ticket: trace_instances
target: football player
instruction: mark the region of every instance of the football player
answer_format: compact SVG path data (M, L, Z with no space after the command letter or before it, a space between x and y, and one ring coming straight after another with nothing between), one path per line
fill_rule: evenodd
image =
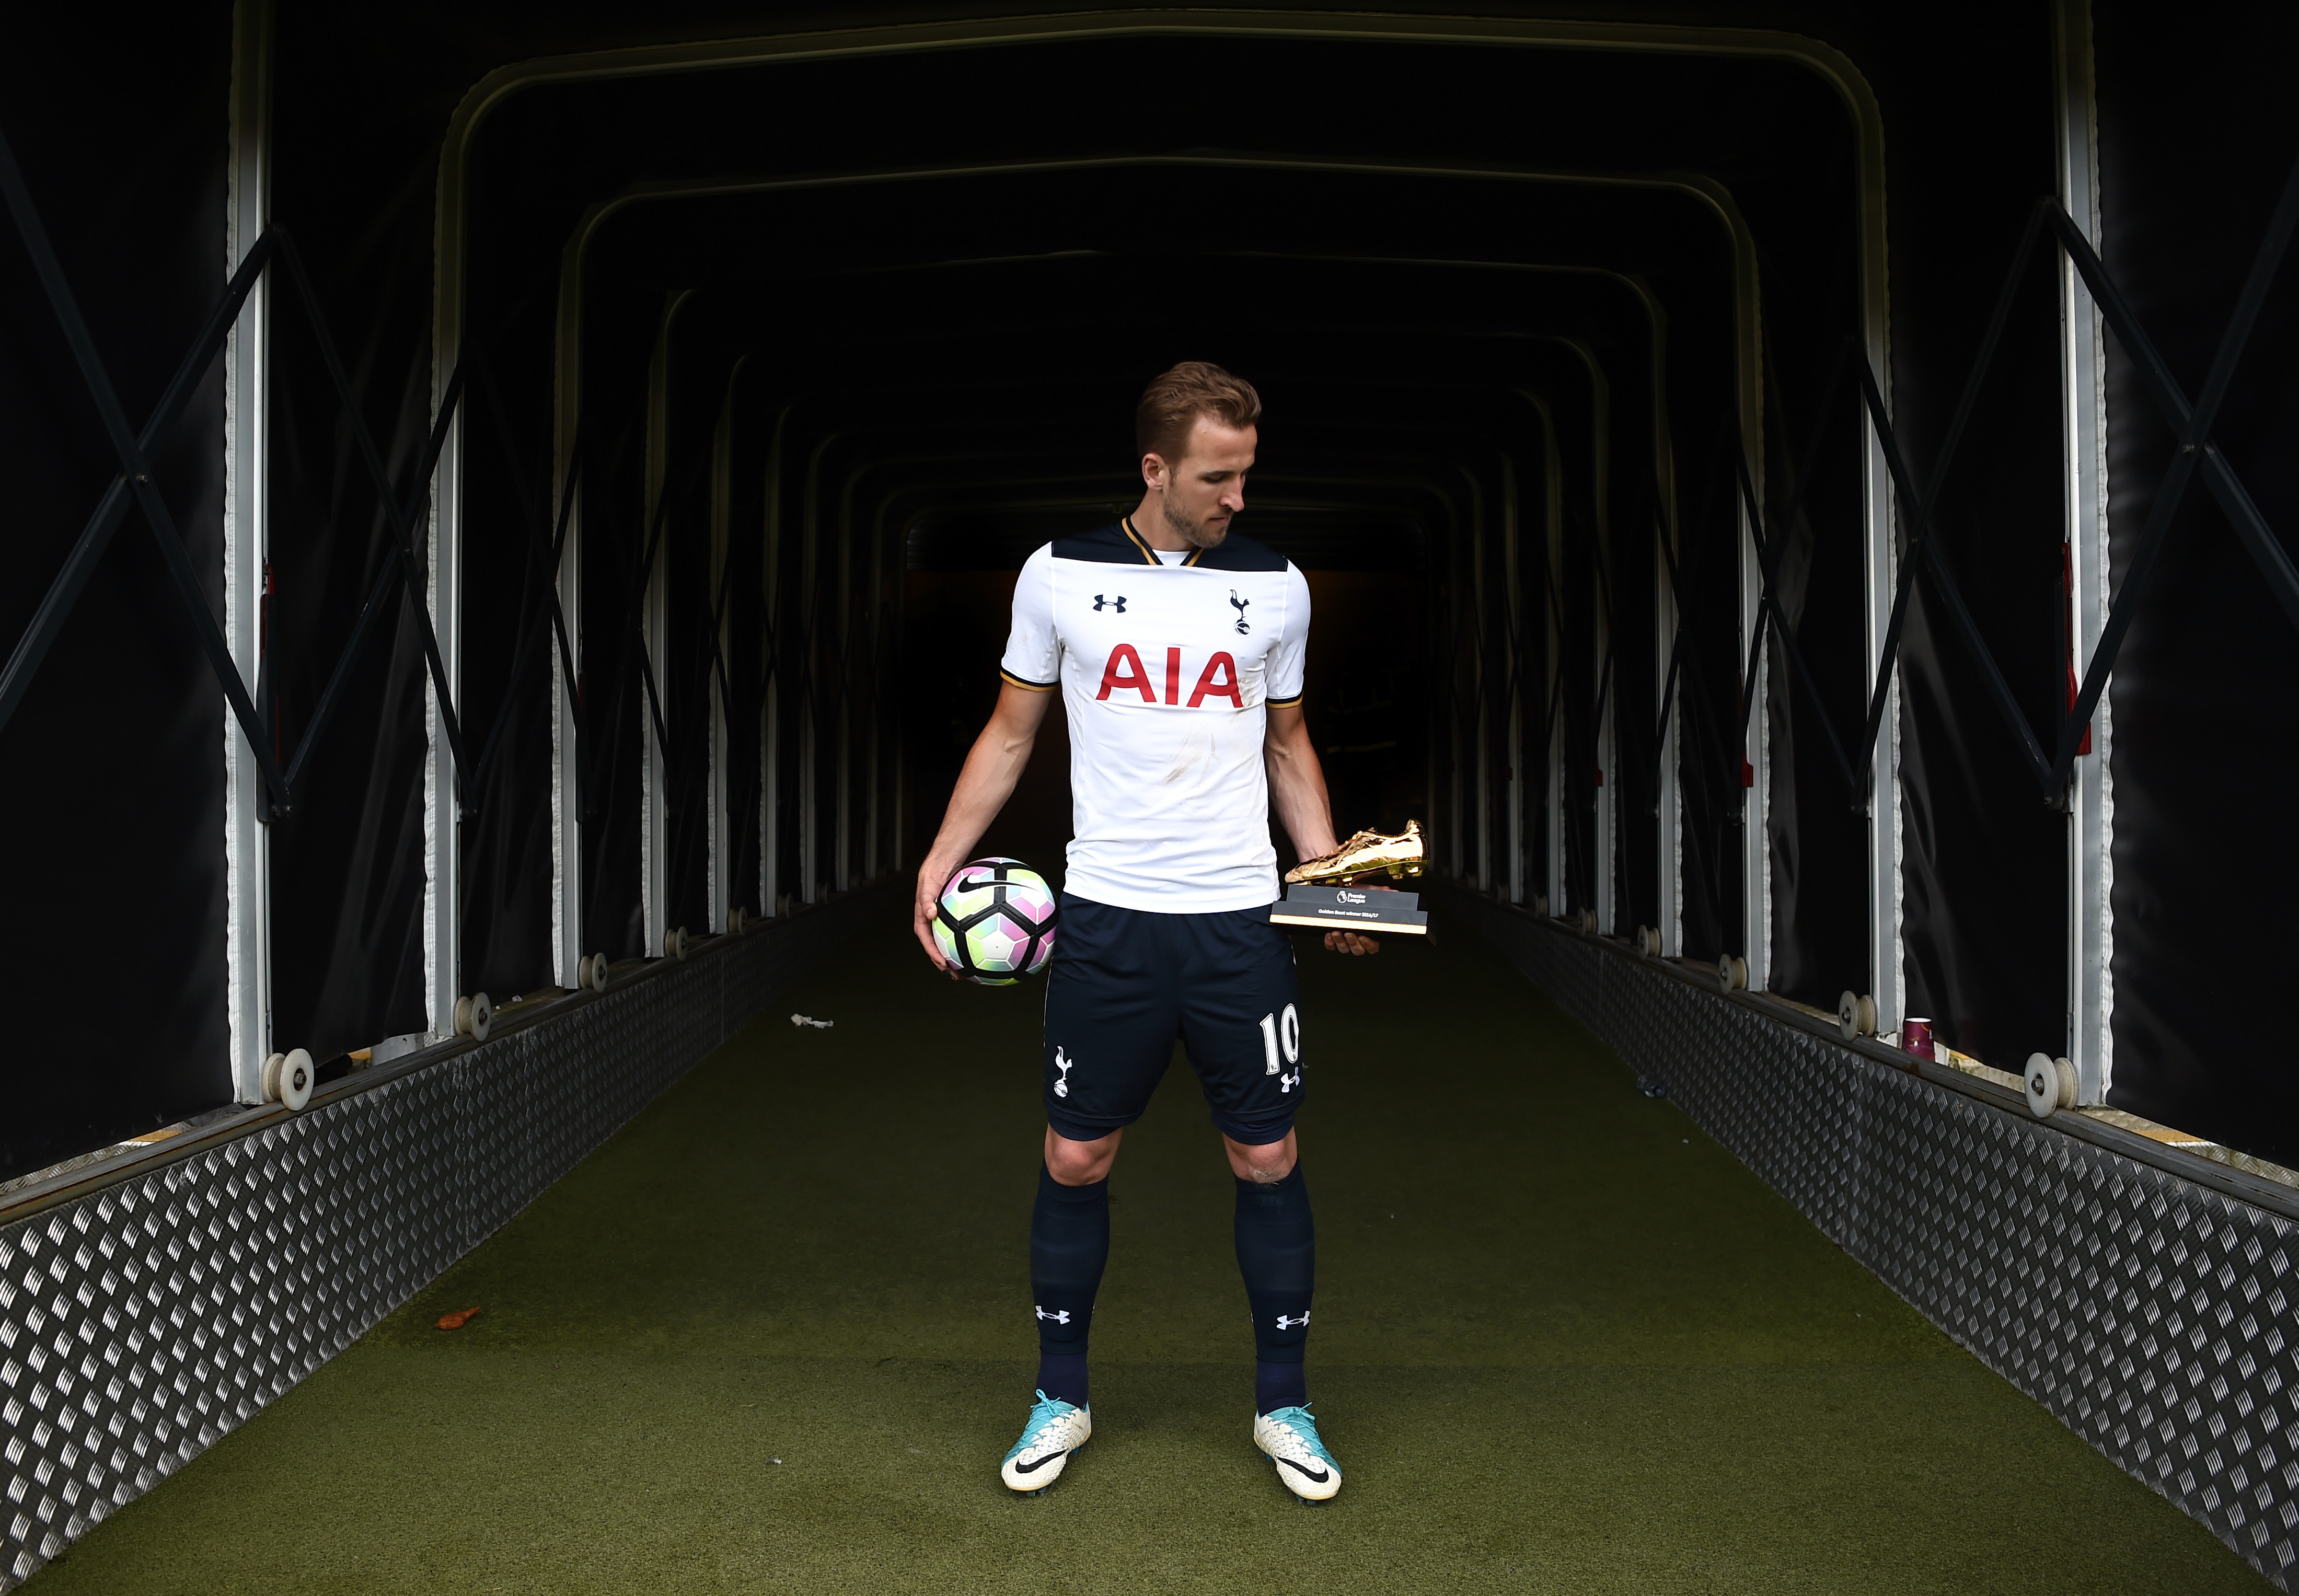
M947 969L931 933L938 896L1016 786L1053 693L1061 692L1070 732L1075 825L1044 1015L1044 1159L1030 1234L1033 1307L1042 1350L1036 1402L1000 1473L1011 1489L1032 1493L1052 1483L1091 1432L1086 1354L1093 1303L1108 1251L1108 1179L1125 1127L1142 1114L1180 1037L1200 1082L1236 1179L1235 1246L1252 1317L1257 1360L1254 1439L1288 1488L1308 1501L1334 1496L1342 1476L1309 1411L1303 1362L1314 1286L1314 1228L1293 1122L1306 1092L1304 1028L1290 938L1267 919L1279 888L1267 822L1273 809L1302 860L1336 848L1324 778L1304 721L1301 694L1311 597L1303 574L1286 559L1231 530L1256 456L1260 403L1252 387L1216 366L1192 361L1151 382L1135 414L1142 498L1130 517L1037 549L1018 575L999 705L969 754L917 885L916 931L930 959ZM1324 945L1354 956L1379 951L1372 936L1333 931Z

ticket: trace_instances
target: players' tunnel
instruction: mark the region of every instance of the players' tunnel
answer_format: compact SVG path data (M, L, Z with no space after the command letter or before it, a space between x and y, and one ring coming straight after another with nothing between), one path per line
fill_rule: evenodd
M2120 0L1892 9L1821 4L1002 13L961 5L328 8L217 0L132 20L57 8L12 17L0 69L0 390L14 551L0 643L15 1024L0 1121L0 1587L221 1577L399 1589L448 1567L563 1588L603 1542L540 1523L536 1491L610 1529L601 1584L965 1583L1067 1568L1058 1533L967 1501L931 1531L807 1481L801 1464L856 1403L938 1402L1003 1358L1019 1241L1008 1152L1036 1145L1034 1002L937 983L905 931L913 875L998 693L1016 570L1047 540L1116 520L1140 496L1134 399L1177 360L1217 361L1264 403L1241 530L1299 567L1315 601L1302 700L1341 832L1423 827L1434 934L1352 967L1301 958L1332 1060L1320 1198L1362 1329L1331 1332L1380 1505L1347 1551L1286 1520L1268 1545L1342 1588L1535 1582L1589 1589L1863 1584L2206 1589L2294 1578L2299 1101L2278 1013L2294 647L2293 288L2279 272L2299 195L2278 72L2295 25L2264 8L2207 21ZM1185 1129L1140 1136L1141 1293L1228 1335L1230 1301L1156 1247L1196 1227ZM1060 709L982 848L1060 876L1072 809ZM1417 1418L1473 1386L1523 1476L1424 1502L1402 1483L1460 1437ZM1266 1560L1196 1498L1109 1507L1160 1581L1205 1580L1189 1538ZM1150 1393L1212 1366L1186 1327L1125 1342ZM454 1415L478 1413L513 1453L482 1478L434 1462ZM325 1527L308 1546L248 1542L242 1488ZM490 1300L460 1340L431 1326L469 1288ZM686 1495L657 1517L604 1503L658 1484ZM369 1520L412 1516L425 1550L376 1541ZM834 1027L752 1024L784 997ZM491 1546L505 1501L532 1548Z

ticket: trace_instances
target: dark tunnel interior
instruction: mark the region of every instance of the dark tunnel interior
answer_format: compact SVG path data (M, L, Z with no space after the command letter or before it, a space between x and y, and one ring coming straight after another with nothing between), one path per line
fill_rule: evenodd
M1775 5L1569 29L1275 12L1251 26L1176 16L994 29L905 13L810 52L714 49L757 22L678 7L642 21L600 5L469 26L441 10L283 9L276 45L270 195L389 478L446 547L461 753L441 766L422 627L395 594L394 521L336 396L328 350L284 279L269 302L269 519L260 711L282 761L320 725L291 810L268 818L268 1035L326 1060L438 1026L437 994L569 986L573 957L660 958L667 934L786 914L915 868L996 688L1013 572L1048 537L1114 520L1138 497L1130 419L1141 384L1177 360L1213 360L1255 383L1266 406L1241 529L1303 568L1317 606L1306 702L1341 830L1422 822L1443 878L1620 939L1658 927L1672 958L1749 958L1764 989L1824 1011L1895 970L1892 1016L1930 1015L1942 1042L2004 1068L2071 1046L2069 812L2038 801L2007 714L2047 741L2071 694L2059 256L2041 248L2004 278L2038 197L2055 192L2048 25L2040 12ZM125 530L6 736L20 858L13 897L57 908L8 932L20 970L130 924L150 968L85 1031L37 1022L0 1146L2 1178L234 1097L220 725L238 733L136 528ZM2106 1100L2264 1156L2299 1159L2298 1102L2270 1018L2227 1000L2273 977L2276 938L2218 936L2294 870L2266 819L2192 775L2239 743L2260 786L2286 780L2289 627L2201 493L2118 673L2114 1083ZM223 158L189 132L220 122L231 79L212 4L148 37L93 101L10 68L5 130L134 415L147 410L222 285ZM2115 200L2104 247L2185 381L2198 385L2295 143L2262 98L2224 105L2210 138L2243 153L2201 187L2142 118L2102 132ZM56 328L15 316L4 395L36 546L5 606L18 634L112 471L94 411L46 399L79 380ZM1935 586L1915 587L1881 752L1895 900L1880 911L1863 725L1872 714L1876 548L1905 550L1910 526L1857 392L1869 359L1914 478L1963 438L1927 519L2004 687L1998 694ZM2170 42L2143 7L2096 7L2103 96L2195 110L2228 66L2223 44ZM220 569L228 515L212 453L228 423L217 372L156 462L197 563ZM2220 434L2271 523L2293 520L2281 365L2256 356L2234 383ZM1058 873L1069 817L1058 728L985 846ZM2110 464L2153 481L2175 445L2111 348ZM2110 502L2113 549L2128 565L2145 495ZM1958 406L2003 294L2003 336L1968 414ZM42 292L21 250L0 261L11 303ZM2287 349L2296 313L2282 292L2256 336ZM451 393L454 421L434 486L424 452ZM46 18L53 48L88 48L90 21Z

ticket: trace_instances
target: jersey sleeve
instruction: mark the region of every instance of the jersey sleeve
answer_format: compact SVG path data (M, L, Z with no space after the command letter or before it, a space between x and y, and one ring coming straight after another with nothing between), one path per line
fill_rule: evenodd
M1000 662L1000 675L1006 682L1030 691L1050 692L1059 684L1060 641L1055 627L1051 544L1042 545L1028 558L1017 577L1012 603L1012 619L1008 640Z
M1299 704L1303 697L1306 648L1311 616L1311 597L1306 578L1298 567L1287 562L1283 620L1277 644L1272 651L1266 668L1266 704L1279 707Z

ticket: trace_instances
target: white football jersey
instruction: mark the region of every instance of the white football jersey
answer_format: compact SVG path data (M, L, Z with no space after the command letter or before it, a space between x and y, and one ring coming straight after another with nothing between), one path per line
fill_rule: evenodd
M1266 707L1300 702L1311 597L1303 574L1282 557L1232 533L1215 550L1195 550L1175 565L1163 562L1126 521L1043 545L1028 558L1016 583L1011 634L1000 669L1007 682L1034 691L1062 689L1071 739L1075 838L1067 852L1067 889L1090 900L1146 911L1209 912L1256 908L1278 897L1265 764Z

